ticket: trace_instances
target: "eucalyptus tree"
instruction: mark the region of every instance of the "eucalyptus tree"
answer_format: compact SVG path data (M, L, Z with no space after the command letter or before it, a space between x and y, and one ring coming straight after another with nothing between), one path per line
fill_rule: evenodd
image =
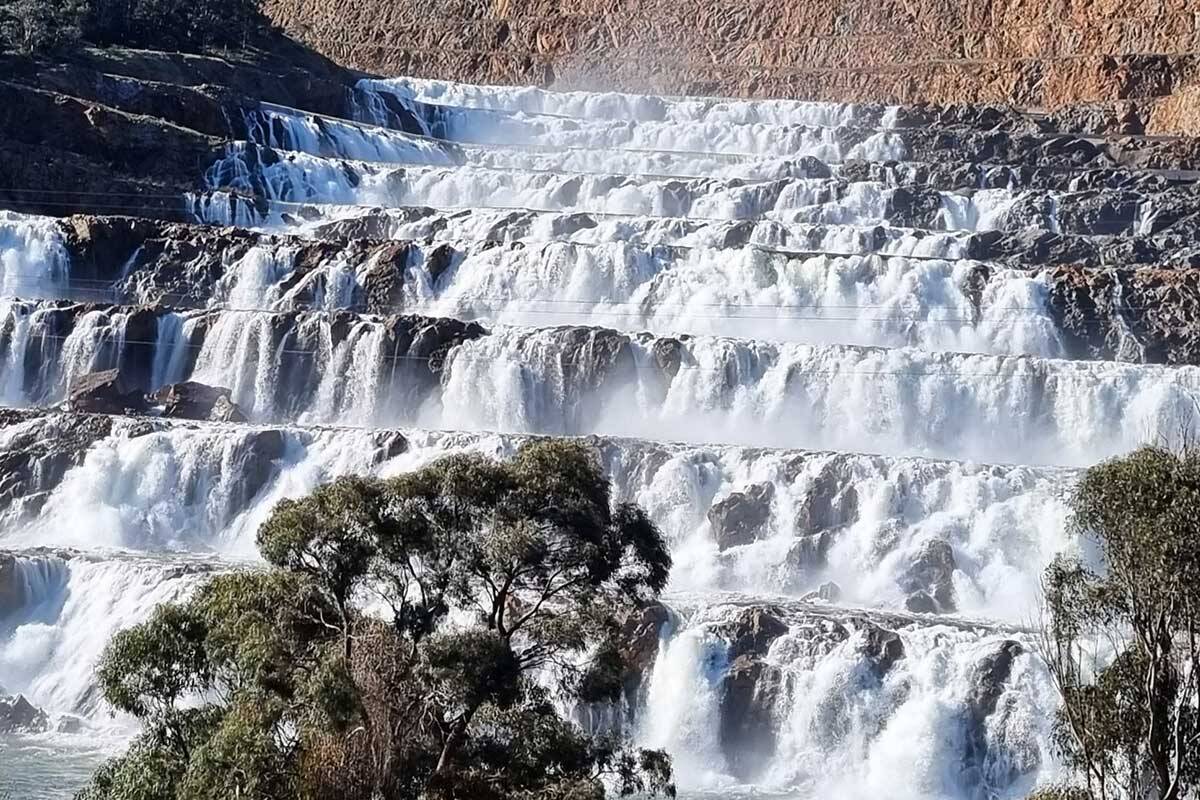
M476 455L454 455L388 481L346 477L278 505L257 536L270 570L216 576L186 604L162 607L149 621L115 636L98 671L105 697L117 708L141 718L146 729L127 754L103 768L83 794L87 798L378 798L603 798L607 791L674 794L669 760L662 752L633 749L616 731L586 731L562 716L561 709L575 702L616 701L621 690L617 619L655 598L666 584L671 562L663 538L638 506L614 502L608 482L591 452L578 442L540 441L525 446L507 462Z

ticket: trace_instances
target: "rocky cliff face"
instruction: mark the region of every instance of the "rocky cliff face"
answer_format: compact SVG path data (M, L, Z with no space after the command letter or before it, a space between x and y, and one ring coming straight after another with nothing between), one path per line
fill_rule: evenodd
M936 0L932 2L841 0L820 3L762 0L754 2L567 0L458 0L454 2L351 0L333 5L315 0L267 0L267 13L289 32L341 62L368 70L488 83L539 84L561 89L591 89L852 101L960 103L1006 103L1052 110L1089 103L1099 108L1066 112L1079 125L1114 130L1195 131L1200 120L1193 109L1200 35L1194 2L1071 0L1031 3L1020 0Z

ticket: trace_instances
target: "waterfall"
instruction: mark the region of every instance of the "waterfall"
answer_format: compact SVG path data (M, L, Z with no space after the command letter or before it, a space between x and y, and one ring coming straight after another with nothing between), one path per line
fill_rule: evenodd
M601 462L618 500L639 502L662 530L674 562L663 606L642 610L652 620L622 704L572 712L672 754L683 797L828 796L1013 800L1062 776L1050 731L1057 699L1031 631L1042 571L1056 555L1080 549L1070 524L1069 492L1083 466L1200 425L1200 357L1180 332L1183 310L1164 325L1137 304L1190 306L1189 286L1169 283L1155 254L1178 251L1182 233L1167 231L1185 190L1113 170L1067 178L1032 165L1030 143L986 114L864 105L549 91L402 78L362 81L349 93L348 120L270 104L249 105L187 206L205 227L143 225L106 281L64 222L0 211L0 467L0 685L44 709L63 730L11 740L18 787L41 786L47 772L71 786L134 731L130 720L108 717L91 673L107 638L164 602L184 598L211 572L257 564L254 536L275 505L343 474L397 475L454 452L509 457L534 436L577 436ZM187 380L229 390L239 422L158 418L162 405L133 420L57 409L84 374L114 368L142 393ZM117 303L74 302L72 279L94 293ZM86 736L65 733L77 716Z
M59 296L65 291L69 275L69 258L59 226L51 220L0 210L0 296L34 298Z

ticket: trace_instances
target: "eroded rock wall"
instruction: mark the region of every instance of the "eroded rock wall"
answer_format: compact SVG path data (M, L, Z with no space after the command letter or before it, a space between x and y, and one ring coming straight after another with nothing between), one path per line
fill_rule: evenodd
M667 0L456 0L452 2L357 0L267 0L267 13L288 32L341 63L366 70L478 82L542 84L559 89L593 89L907 103L1005 103L1047 109L1080 104L1127 105L1151 130L1192 130L1200 120L1187 104L1170 99L1196 82L1200 41L1199 0L1052 0L1043 3L1026 0L834 0L830 2Z

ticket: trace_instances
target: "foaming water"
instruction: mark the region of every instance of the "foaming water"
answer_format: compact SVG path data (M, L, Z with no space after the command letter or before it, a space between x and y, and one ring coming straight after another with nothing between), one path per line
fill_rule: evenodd
M542 247L471 249L434 275L426 258L416 259L405 282L405 306L429 315L463 317L514 325L592 324L627 330L653 330L660 333L717 334L784 341L918 347L935 350L1060 356L1064 350L1044 300L1045 288L1038 278L1017 271L1002 273L988 281L981 298L972 298L964 289L979 266L975 262L853 256L792 256L761 249L651 249L618 243L585 246L552 242Z
M773 642L762 663L772 676L770 697L754 699L777 728L758 745L768 751L749 754L740 765L731 765L718 739L722 716L739 711L722 707L729 641L722 631L742 613L740 606L722 606L719 601L698 609L663 646L651 676L640 740L683 755L677 774L682 788L701 794L779 793L794 797L824 796L926 798L1021 798L1031 790L1037 770L1047 777L1061 772L1054 759L1045 707L1058 702L1045 668L1028 650L1030 642L1025 634L890 621L901 642L902 655L886 668L872 660L870 639L878 621L819 610L782 613L790 629ZM981 676L1006 660L1005 647L1017 655L1001 668L1005 684L996 696L980 694Z
M82 374L116 366L139 392L186 379L227 387L254 425L53 417L9 422L0 439L14 495L0 514L0 598L20 598L0 611L0 684L48 711L54 732L0 740L0 793L61 798L134 730L102 708L91 671L111 633L190 593L210 571L255 564L254 535L275 504L345 473L393 475L454 451L510 456L531 435L588 435L620 498L640 502L664 532L673 556L667 618L638 697L595 717L624 725L640 744L668 749L685 795L1009 800L1059 775L1047 731L1056 697L1023 624L1035 610L1039 575L1056 553L1072 550L1066 495L1080 466L1197 425L1198 368L1072 361L1049 308L1046 276L968 260L978 231L1091 231L1072 194L995 189L933 192L911 170L863 169L852 160L892 161L908 157L893 107L557 92L400 79L361 82L353 94L355 123L264 104L244 116L238 142L204 176L211 191L188 198L199 220L308 235L399 239L382 266L345 251L313 257L267 239L221 263L209 296L175 311L49 302L68 295L70 267L58 222L0 213L0 281L8 298L0 308L0 387L7 405L58 404ZM160 297L150 270L121 275L127 302ZM769 641L746 647L746 614L778 621ZM1149 201L1132 226L1149 233ZM417 425L458 431L369 429Z
M0 629L7 633L0 641L0 682L8 691L26 696L31 702L56 717L64 714L94 718L104 709L95 687L93 670L105 645L115 632L148 616L157 604L180 599L208 574L207 566L147 558L100 558L89 556L18 556L16 560L16 572L51 572L50 579L34 583L38 590L20 609L0 619Z
M69 255L64 244L62 231L56 222L48 218L28 216L0 210L0 295L7 297L17 296L26 298L55 297L64 290L69 276Z

